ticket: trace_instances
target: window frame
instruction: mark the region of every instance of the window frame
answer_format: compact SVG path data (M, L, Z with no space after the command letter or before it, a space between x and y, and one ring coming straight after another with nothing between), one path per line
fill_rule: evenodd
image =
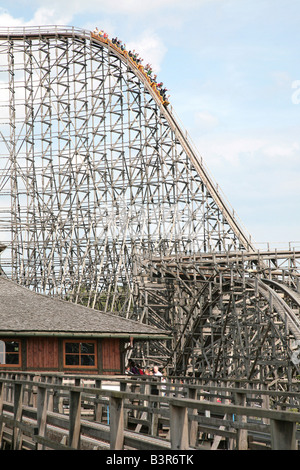
M63 339L63 365L64 369L83 369L98 370L98 353L97 340L91 339L92 340L72 339ZM94 345L94 353L82 353L79 346L79 353L72 353L66 352L66 345L69 343L74 343L80 345L86 343ZM80 360L82 356L94 356L94 365L81 365ZM71 355L75 356L79 358L79 364L75 365L70 364L66 364L66 355Z
M2 363L0 358L0 368L20 368L22 364L22 343L20 339L4 338L0 337L0 342L9 343L18 343L18 352L13 352L9 351L8 353L5 349L5 353L0 352L0 357L1 359L4 353L6 357L7 354L12 354L18 357L18 362L13 364L7 363Z

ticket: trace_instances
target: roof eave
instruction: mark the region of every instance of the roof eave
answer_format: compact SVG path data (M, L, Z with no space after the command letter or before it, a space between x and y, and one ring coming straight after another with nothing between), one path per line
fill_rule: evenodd
M78 337L99 338L113 338L128 339L130 338L144 340L164 340L171 339L172 337L169 332L163 333L121 333L91 332L73 331L75 332L65 331L32 331L24 330L26 331L0 330L0 336L5 337L9 336L12 337L32 336L71 337Z

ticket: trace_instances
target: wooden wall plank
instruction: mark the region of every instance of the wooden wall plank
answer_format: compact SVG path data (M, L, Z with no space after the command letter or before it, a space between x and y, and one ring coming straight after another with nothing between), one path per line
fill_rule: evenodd
M46 338L38 337L31 337L27 339L27 369L54 369L58 370L58 339L50 337Z
M120 344L120 340L117 338L108 338L102 340L102 362L103 374L110 372L115 373L121 373L121 363Z

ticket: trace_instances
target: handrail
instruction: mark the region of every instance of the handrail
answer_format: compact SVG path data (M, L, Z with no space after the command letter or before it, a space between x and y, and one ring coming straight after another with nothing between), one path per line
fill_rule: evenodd
M246 398L257 391L245 389L225 389L228 394L218 388L214 389L223 398L221 402L215 402L216 395L200 392L199 400L193 387L187 387L187 396L173 396L173 390L169 388L167 382L159 385L165 387L161 395L147 393L144 381L127 380L133 387L132 391L120 390L104 390L99 383L94 386L84 387L80 385L66 385L58 383L37 381L36 376L31 379L18 379L0 378L0 422L3 426L0 438L9 435L8 430L12 428L11 441L15 447L21 444L23 431L39 449L44 445L50 448L80 448L80 440L84 441L88 436L94 437L96 447L110 441L110 448L114 450L124 449L125 445L138 449L156 449L193 450L202 448L198 441L197 434L198 422L202 430L217 436L224 435L236 442L237 450L248 443L240 437L253 428L253 424L247 421L247 416L271 421L271 426L260 424L267 442L271 439L271 449L296 449L298 445L296 439L296 426L300 421L300 413L285 401L283 406L290 407L289 411L269 408L266 402L260 407L246 403ZM133 433L126 429L124 418L125 410L137 410L157 416L161 415L170 430L170 438L162 438L149 434ZM94 420L85 420L81 414L83 403L89 403L93 406L109 406L109 423L101 425L101 418L95 416ZM69 404L68 414L53 410L53 398L65 397ZM54 441L47 434L47 427L51 428L51 434L68 434L69 440L64 446ZM214 413L212 420L205 416L207 411ZM143 387L137 393L136 386ZM300 393L292 394L299 399ZM216 424L217 419L225 426ZM149 419L144 418L145 423L149 423ZM190 411L190 420L186 419ZM28 403L24 401L26 394ZM260 396L265 392L260 391ZM140 423L144 422L142 417Z
M79 35L83 37L90 38L90 31L81 28L64 26L62 25L44 25L42 26L22 26L4 27L0 27L0 37L21 36L31 36L51 34L52 35L61 35L65 34L74 36Z
M280 386L280 391L268 389L269 383L265 382L265 388L261 389L261 381L255 379L251 380L240 378L223 378L195 377L187 375L181 375L175 376L166 377L166 380L172 382L172 386L177 387L190 387L211 390L245 391L252 394L264 394L268 393L273 394L291 396L293 392L300 398L300 380L295 379L293 383L296 387L296 391L292 392L290 388L288 392L283 392L283 386L287 381L277 379ZM40 380L45 383L50 379L72 381L85 383L85 381L94 381L99 380L103 382L118 383L131 383L135 381L139 382L150 381L153 376L141 375L137 376L127 375L109 375L70 373L63 372L31 371L9 370L0 370L0 379L22 380L25 377L31 377L35 380Z

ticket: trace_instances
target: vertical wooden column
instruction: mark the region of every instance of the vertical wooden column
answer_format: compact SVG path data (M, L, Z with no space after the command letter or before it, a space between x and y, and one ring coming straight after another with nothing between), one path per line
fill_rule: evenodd
M0 415L2 415L3 406L4 396L4 383L2 382L0 382ZM4 422L0 422L0 450L2 447L2 442L4 426Z
M159 401L151 400L149 401L150 417L150 432L152 436L158 436L159 431L158 428L158 413ZM150 378L150 394L156 396L160 395L159 394L158 386L156 384L158 380L158 377L152 376Z
M198 434L198 423L197 421L192 419L190 423L189 432L189 442L190 446L195 446L197 442ZM196 400L197 390L194 388L189 387L188 390L188 398L191 399ZM197 409L193 409L192 411L192 415L195 416L198 414Z
M12 402L13 400L13 386L9 381L6 386L6 399L8 402ZM7 379L10 380L11 380L11 377L9 373L7 373L6 376Z
M100 402L99 404L96 400L94 412L94 420L98 422L101 422L102 420L103 410L103 406ZM101 388L101 379L96 379L95 382L95 388ZM97 401L100 397L100 395L96 394L96 399Z
M47 414L47 391L45 387L43 387L39 386L37 392L37 417L38 435L42 437L45 437L46 428ZM38 450L42 450L44 445L37 443L36 449Z
M22 433L20 429L18 428L17 424L21 422L22 418L23 393L23 385L19 383L15 383L14 386L14 418L15 422L13 430L13 437L12 441L13 445L13 450L20 450L22 445Z
M262 399L262 407L265 409L270 409L270 399L269 395L265 394L263 394ZM263 423L266 424L270 424L270 420L267 418L263 418ZM263 389L265 388L264 386Z
M47 396L47 407L48 411L53 411L54 409L54 389L48 389ZM51 376L46 379L47 384L48 383L54 383L55 381L55 377Z
M24 388L23 400L23 404L25 405L29 405L29 393L28 386L27 384ZM27 373L25 373L23 374L23 378L25 381L30 379L29 378L29 377Z
M237 432L236 443L238 451L239 450L248 450L248 433L246 429L241 429L243 428L238 427ZM241 393L237 392L236 394L235 392L235 404L239 406L246 406L246 397L245 393ZM242 424L247 422L247 417L245 416L240 416L236 415L236 421L242 425Z
M70 392L70 403L69 426L69 445L71 448L78 449L80 448L80 431L81 425L80 421L81 415L81 392L72 390Z
M28 404L28 406L34 406L33 399L33 387L31 383L29 383L27 389L27 399L26 404ZM31 382L34 380L34 374L28 374L27 376L27 380Z
M60 391L59 386L62 385L63 384L63 380L62 377L54 377L54 382L55 384L55 381L58 386L57 388L54 388L53 393L53 411L55 412L62 413L62 415L64 411L63 408L63 398L64 397L60 396Z
M110 450L122 450L124 443L124 416L123 399L118 397L112 396L110 398Z
M272 450L297 450L296 429L296 423L292 422L277 420L272 419L270 423L271 427L271 446Z
M123 401L124 415L124 428L127 428L128 426L128 409L126 409L126 404L125 399L128 403L128 398L127 401L124 397ZM125 392L126 392L128 383L124 380L123 382L121 379L120 384L120 391Z
M189 448L188 427L188 414L187 407L182 406L178 406L171 404L170 407L170 429L171 449L178 450L185 450Z
M37 386L32 386L32 404L35 409L37 406ZM40 382L41 380L41 376L37 375L34 375L33 380L33 382Z

